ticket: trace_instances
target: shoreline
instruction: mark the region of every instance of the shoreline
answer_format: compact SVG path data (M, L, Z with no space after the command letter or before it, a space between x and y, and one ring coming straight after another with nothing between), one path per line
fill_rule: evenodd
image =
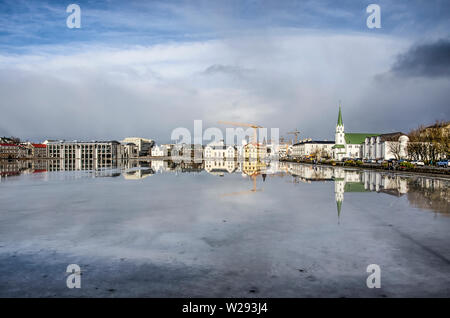
M423 168L409 168L393 170L386 169L382 167L375 166L371 164L369 165L366 164L358 166L356 165L346 165L343 163L337 163L334 165L327 163L317 163L315 164L311 162L302 161L291 159L280 159L280 162L286 162L302 164L314 165L321 166L319 165L334 167L350 168L362 170L373 170L381 172L400 174L413 175L420 175L425 176L440 177L446 179L450 179L450 168L442 168L442 170L437 170L440 172L419 171Z
M295 163L300 164L335 167L340 167L350 169L369 170L373 170L381 172L390 173L410 175L418 175L444 178L446 180L450 179L450 168L434 168L426 167L422 168L418 167L412 168L406 168L391 170L382 167L378 165L371 164L353 165L346 165L341 162L336 162L334 165L329 163L324 162L312 163L312 162L295 159L279 159L279 162ZM158 157L148 156L150 157L132 158L123 158L113 159L114 161L118 160L143 161L161 160L166 161L185 161L186 158L181 157L177 158L173 158L169 156ZM0 158L0 162L25 161L47 161L62 160L64 159L52 158L22 158L12 159ZM202 158L202 162L207 159ZM195 163L192 159L191 162Z

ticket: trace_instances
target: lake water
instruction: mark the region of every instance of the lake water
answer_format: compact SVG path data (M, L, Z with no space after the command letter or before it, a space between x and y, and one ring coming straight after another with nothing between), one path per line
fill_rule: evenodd
M37 297L364 297L450 297L450 194L448 179L331 167L281 163L206 162L194 165L159 161L118 163L98 171L57 171L77 168L64 162L16 163L0 163L2 174L0 181L0 297L32 296ZM66 268L71 263L81 267L81 288L68 289ZM377 264L381 271L381 288L368 288L366 284L369 264Z

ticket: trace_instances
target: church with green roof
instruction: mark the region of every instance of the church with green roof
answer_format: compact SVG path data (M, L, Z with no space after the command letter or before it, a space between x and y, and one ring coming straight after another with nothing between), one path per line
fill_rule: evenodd
M363 158L363 146L366 138L369 137L379 136L381 134L369 133L345 133L344 128L344 122L343 124L341 105L339 105L339 110L338 117L335 134L335 144L332 148L333 150L332 155L334 160L341 160L344 158Z

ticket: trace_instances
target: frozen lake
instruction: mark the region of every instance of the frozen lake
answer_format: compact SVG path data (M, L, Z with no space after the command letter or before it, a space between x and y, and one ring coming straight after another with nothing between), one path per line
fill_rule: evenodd
M161 161L152 161L147 163L129 162L100 171L64 171L64 162L54 165L44 162L41 167L4 167L0 183L0 297L8 297L254 297L450 297L450 182L444 179L309 165L274 163L270 165L208 162L196 165L182 165ZM82 270L80 290L66 287L66 266L77 263ZM369 289L366 285L368 264L378 264L381 270L381 288Z

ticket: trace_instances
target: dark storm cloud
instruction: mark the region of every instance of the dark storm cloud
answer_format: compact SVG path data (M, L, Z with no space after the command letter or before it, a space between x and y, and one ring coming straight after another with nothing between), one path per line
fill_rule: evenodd
M405 53L398 56L396 61L391 70L394 74L409 77L450 77L450 39L442 39L434 43L430 43L413 46Z

